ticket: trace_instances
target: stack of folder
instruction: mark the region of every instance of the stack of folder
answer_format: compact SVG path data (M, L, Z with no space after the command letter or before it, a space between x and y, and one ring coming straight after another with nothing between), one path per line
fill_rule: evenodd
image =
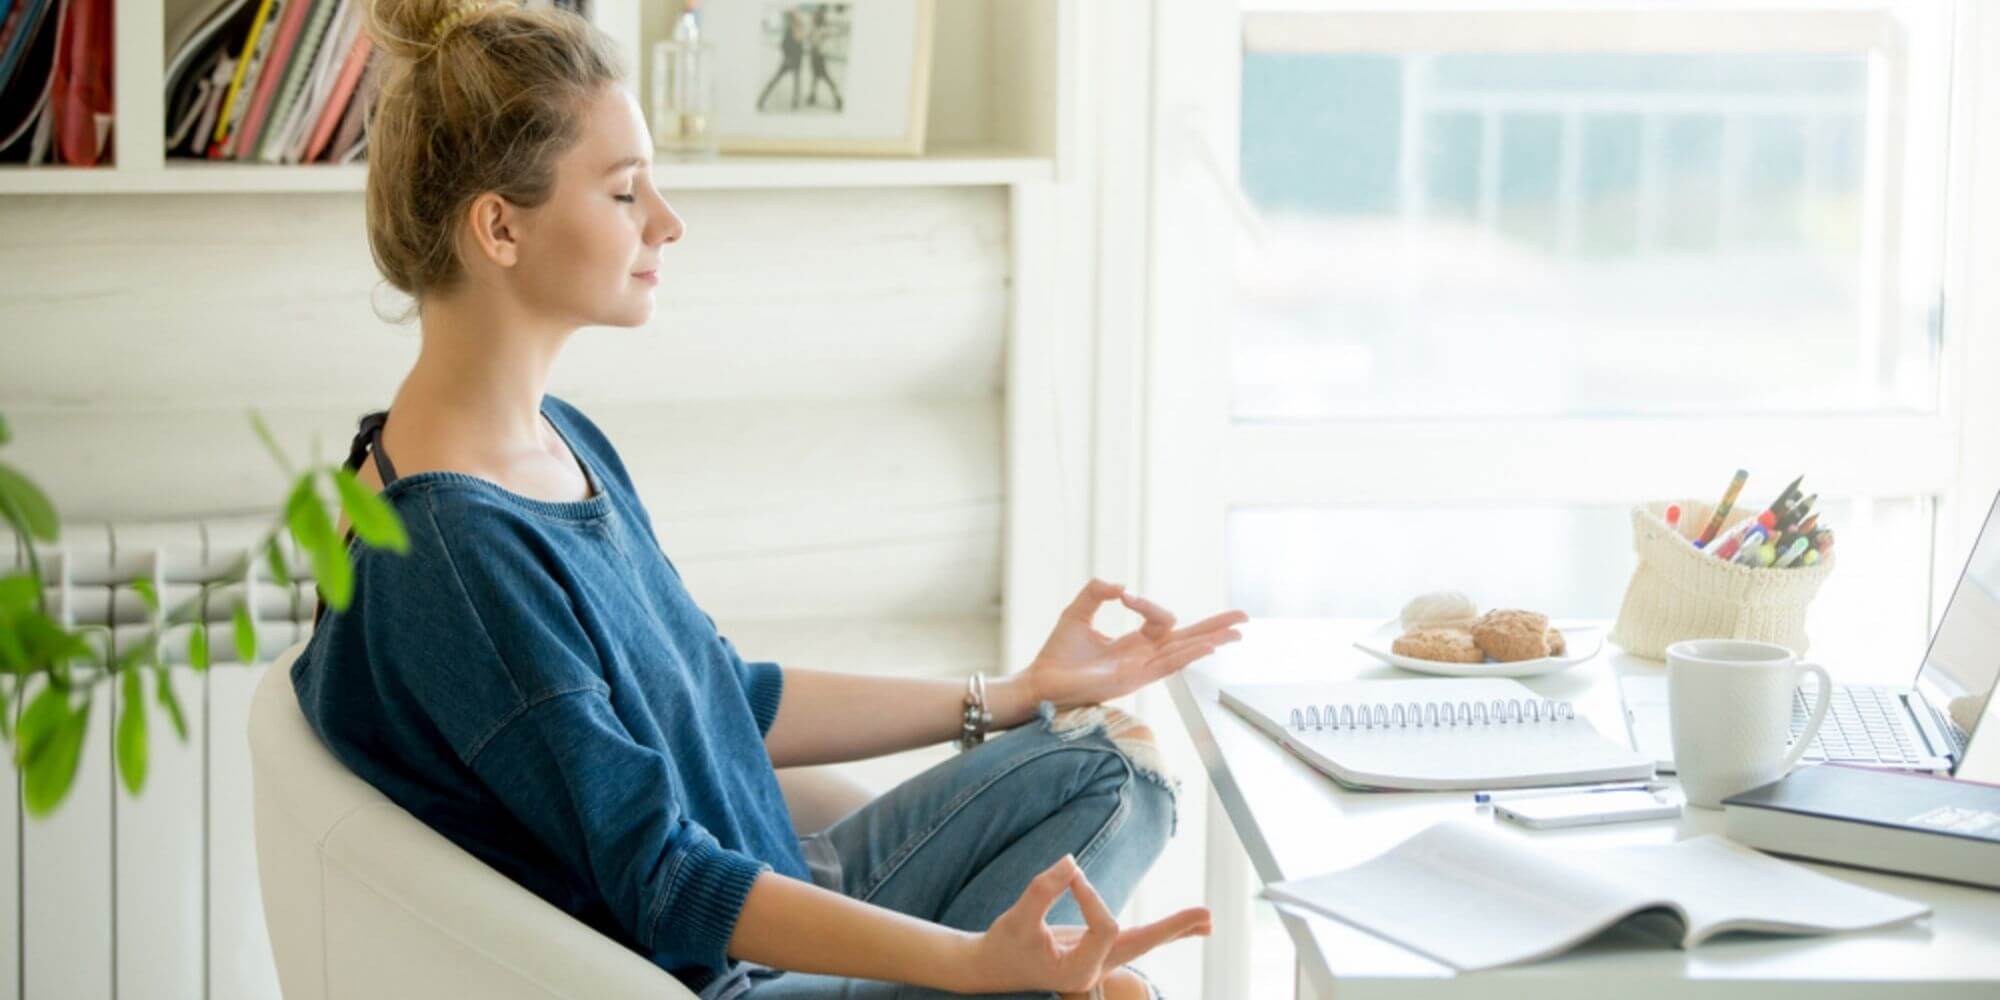
M89 167L108 159L113 114L112 73L113 67L112 0L0 0L0 162L23 164L58 163Z
M366 0L205 0L168 24L166 88L166 155L273 163L347 162L358 156L365 145L364 124L372 45L363 28Z

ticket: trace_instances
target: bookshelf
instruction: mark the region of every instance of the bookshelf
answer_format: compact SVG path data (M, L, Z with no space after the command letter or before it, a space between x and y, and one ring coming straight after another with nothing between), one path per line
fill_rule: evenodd
M1074 96L1063 81L1072 74L1079 0L937 0L926 154L916 157L728 156L682 161L660 152L654 176L662 190L1014 185L1066 178L1071 157L1065 138ZM35 195L360 192L365 182L365 165L277 165L168 159L164 155L164 3L118 3L114 22L116 123L111 163L89 168L0 165L0 195ZM616 42L639 95L646 94L650 43L665 36L680 6L673 0L593 0L590 17Z

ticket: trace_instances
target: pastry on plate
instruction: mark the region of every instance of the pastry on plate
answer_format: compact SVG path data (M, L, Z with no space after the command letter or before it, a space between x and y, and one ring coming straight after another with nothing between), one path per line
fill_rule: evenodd
M1566 640L1560 631L1552 627L1548 629L1546 637L1550 656L1565 656L1567 651Z
M1479 618L1470 629L1471 637L1479 649L1496 661L1515 662L1542 658L1550 655L1549 616L1538 612L1516 609L1496 609Z
M1396 655L1425 660L1456 663L1479 663L1485 659L1485 655L1474 641L1471 633L1467 629L1446 627L1442 628L1419 628L1394 639L1391 649Z
M1454 591L1438 591L1413 598L1403 608L1400 617L1401 624L1406 633L1429 628L1469 628L1479 616L1475 603L1467 595Z

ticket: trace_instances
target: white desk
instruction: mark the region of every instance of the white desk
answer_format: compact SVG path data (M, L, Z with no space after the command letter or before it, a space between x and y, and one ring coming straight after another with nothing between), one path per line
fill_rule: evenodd
M1457 976L1451 969L1336 920L1282 913L1298 952L1301 994L1350 1000L1480 996L1529 998L1784 997L2000 996L2000 892L1824 865L1813 867L1833 877L1926 902L1936 913L1911 924L1882 931L1800 938L1723 936L1686 952L1608 935L1549 962ZM1437 821L1478 815L1468 793L1364 793L1345 790L1283 749L1215 699L1218 683L1417 676L1377 663L1349 643L1377 622L1269 619L1246 623L1243 638L1170 681L1173 697L1221 802L1263 882L1306 876L1363 862ZM1665 670L1662 663L1625 656L1607 643L1597 658L1561 673L1521 681L1542 695L1571 700L1607 737L1626 740L1615 672ZM1536 838L1586 848L1635 843L1659 843L1722 830L1721 812L1687 808L1680 819L1535 833Z

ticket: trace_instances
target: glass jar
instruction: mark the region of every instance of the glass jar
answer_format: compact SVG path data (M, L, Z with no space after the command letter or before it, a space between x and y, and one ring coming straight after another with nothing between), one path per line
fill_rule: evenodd
M714 46L706 41L670 40L655 43L652 50L651 124L656 148L683 156L702 157L715 155L718 149L714 120Z

